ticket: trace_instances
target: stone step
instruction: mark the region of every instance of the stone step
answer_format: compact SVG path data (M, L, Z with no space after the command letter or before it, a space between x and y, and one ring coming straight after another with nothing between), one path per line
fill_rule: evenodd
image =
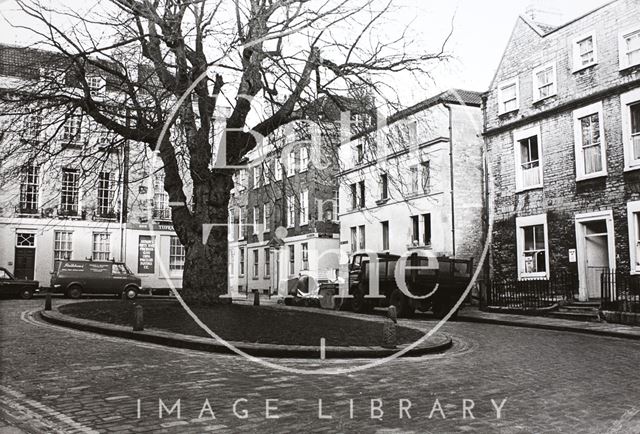
M591 312L596 313L599 309L599 307L587 305L576 305L572 304L570 305L565 305L559 308L558 311L565 312L587 312L587 313Z
M565 306L586 306L599 308L599 307L601 303L599 300L593 300L591 301L574 301L567 305Z
M592 322L598 320L598 316L597 312L570 312L566 311L564 312L558 311L553 312L549 312L548 316L554 318L571 320Z

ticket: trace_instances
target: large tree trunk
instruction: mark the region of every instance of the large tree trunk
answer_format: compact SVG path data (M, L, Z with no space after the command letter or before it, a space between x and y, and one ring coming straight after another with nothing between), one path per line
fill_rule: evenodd
M186 221L175 221L177 232L186 249L185 261L183 273L183 296L189 303L208 304L230 302L229 298L219 296L228 294L228 220L228 207L232 182L231 174L227 173L213 173L206 182L194 185L194 211L192 217Z

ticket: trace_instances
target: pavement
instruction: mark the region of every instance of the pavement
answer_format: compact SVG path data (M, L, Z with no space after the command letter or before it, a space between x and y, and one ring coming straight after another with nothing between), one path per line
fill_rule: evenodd
M359 369L372 361L368 359L337 360L251 359L168 347L69 329L41 322L33 313L42 307L42 300L0 300L0 433L150 432L181 433L221 432L327 432L386 433L390 432L615 433L640 432L640 378L637 374L640 341L570 332L462 321L446 323L441 331L453 337L454 345L447 353L392 360L380 365L339 375L296 374L289 369L309 371L322 368ZM400 322L427 331L437 323L425 315Z

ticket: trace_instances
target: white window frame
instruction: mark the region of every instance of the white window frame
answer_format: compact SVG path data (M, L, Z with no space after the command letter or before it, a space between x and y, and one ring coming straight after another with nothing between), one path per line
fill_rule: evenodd
M308 147L304 146L300 148L300 165L299 172L302 173L308 170L309 160L309 152Z
M549 258L550 257L547 221L547 215L545 214L516 218L516 246L517 262L518 280L549 278L549 273L550 269ZM525 242L524 237L524 227L543 225L543 229L545 240L545 272L525 273L524 270L524 246Z
M170 272L179 272L184 270L184 266L186 254L186 251L184 247L177 236L169 236L169 266Z
M93 95L101 96L105 95L106 91L106 80L102 77L98 75L88 75L86 79L88 85L91 93Z
M254 205L253 210L253 230L252 232L254 235L259 233L259 207Z
M555 62L551 62L540 66L534 69L532 74L533 90L533 95L534 103L550 98L557 95L557 70ZM544 97L540 95L540 89L541 85L538 81L537 77L538 73L550 68L552 68L552 78L550 94Z
M300 226L308 225L309 221L309 209L308 190L305 190L300 193L300 205L299 214Z
M628 53L626 50L626 43L625 38L630 35L640 31L640 26L635 26L626 29L620 32L618 37L619 57L619 69L623 70L631 67L640 65L640 60L636 63L632 64L628 62Z
M637 88L620 95L621 104L622 122L622 130L624 153L625 171L635 170L640 169L640 158L634 158L633 139L631 132L631 118L630 107L636 104L640 104L640 88Z
M537 126L525 128L514 132L513 139L515 170L516 192L520 192L535 189L542 188L544 184L543 175L543 158L540 127L538 124ZM520 145L520 141L536 136L537 137L539 165L539 175L540 181L538 184L525 187L523 182L522 159Z
M289 196L287 202L287 228L291 228L295 227L295 196Z
M98 261L108 261L110 256L112 255L111 244L111 232L93 232L92 237L92 259ZM101 237L105 236L104 240L97 240L97 237ZM96 247L106 247L106 248L101 250L97 250ZM107 254L106 258L103 259L103 255Z
M308 271L309 269L309 253L308 242L303 242L305 243L301 243L302 261L301 270Z
M264 255L263 274L263 278L269 278L271 274L270 272L271 260L271 255L270 248L264 248Z
M270 230L270 223L269 219L270 215L269 210L269 205L265 203L264 205L263 203L263 232L269 232Z
M254 279L258 279L259 277L259 259L260 253L258 248L254 248L256 249L252 249L252 278Z
M278 157L274 161L274 175L275 181L279 181L282 180L283 171L282 168L282 163Z
M261 167L262 166L258 165L253 167L253 188L256 189L260 186L261 182Z
M497 90L498 102L498 114L501 115L518 111L520 108L520 106L519 77L517 77L507 80L505 80L498 84ZM503 109L504 104L503 95L503 90L508 87L512 87L510 86L515 85L516 104L516 108L512 110L507 110Z
M598 63L598 59L597 40L595 32L591 32L582 35L574 39L572 43L572 72L575 73L591 67ZM594 59L590 64L582 65L579 48L579 43L586 40L586 39L591 38L593 43L593 55Z
M296 166L295 162L296 158L296 152L293 150L288 153L287 175L287 177L295 175L296 171Z
M640 214L640 201L627 202L627 209L629 242L630 260L630 274L635 275L640 274L640 264L638 264L640 260L636 252L636 244L640 236L640 226L639 228L635 216L636 214Z
M54 262L62 260L70 260L73 255L73 231L65 230L55 230L54 233ZM61 256L67 256L65 257L59 257Z
M578 109L573 112L574 134L574 154L576 166L576 180L578 181L607 176L606 140L605 135L603 109L603 103L601 101ZM582 150L582 132L580 119L589 116L597 113L599 120L600 139L602 170L589 174L585 174L584 161Z

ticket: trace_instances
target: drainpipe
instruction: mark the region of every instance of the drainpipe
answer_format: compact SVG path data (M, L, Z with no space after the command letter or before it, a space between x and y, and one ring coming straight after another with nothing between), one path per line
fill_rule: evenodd
M444 102L442 102L443 106L448 110L449 124L449 148L450 170L450 190L451 212L451 229L452 251L452 256L455 257L456 253L456 235L455 224L455 204L454 181L454 168L453 145L452 111L451 107Z

